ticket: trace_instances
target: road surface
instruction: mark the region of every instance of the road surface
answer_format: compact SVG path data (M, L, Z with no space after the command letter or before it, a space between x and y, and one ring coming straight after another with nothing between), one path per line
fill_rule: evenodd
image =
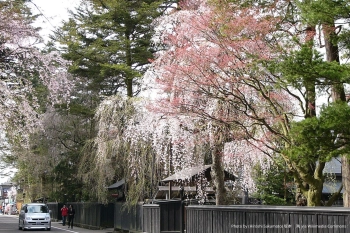
M113 233L113 229L112 228L101 230L93 230L76 227L72 229L68 229L67 225L63 227L61 222L52 222L51 229L50 233L51 232L58 232L65 233L63 232L70 233ZM0 214L0 233L6 233L21 232L23 231L18 229L18 216L16 215L4 215ZM46 232L43 230L28 230L30 231L25 231L28 232L34 233L37 232Z

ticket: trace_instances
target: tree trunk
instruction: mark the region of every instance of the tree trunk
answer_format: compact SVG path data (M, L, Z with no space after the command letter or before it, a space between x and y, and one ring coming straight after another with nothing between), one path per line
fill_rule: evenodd
M332 43L332 38L336 37L335 32L330 29L335 27L334 26L332 27L325 25L322 26L326 29L324 29L324 34L325 40L324 38L325 44L326 54L326 58L328 62L333 62L335 61L339 63L340 62L339 55L339 49L337 45ZM343 83L336 83L332 85L332 100L335 101L346 101L346 98Z
M297 185L296 196L296 206L322 206L322 193L324 180L324 176L323 171L326 163L318 161L318 163L310 163L306 166L304 168L300 167L294 172L295 181ZM316 167L313 170L312 167Z
M309 189L307 196L308 196L307 201L307 206L313 206L311 207L317 206L321 206L321 199L319 194L320 194L318 190L316 189ZM322 193L322 190L321 191Z
M322 194L323 184L321 183L322 184L310 185L309 189L307 193L307 206L320 206L322 205L321 198Z
M212 169L211 174L212 172L213 181L215 186L216 196L216 205L225 205L226 203L226 190L224 186L224 170L222 161L222 157L221 155L223 150L222 146L215 146L212 150L212 158L213 162Z
M346 155L342 156L341 164L342 166L342 173L343 191L343 206L346 207L350 207L350 159L345 156Z
M315 195L321 195L316 192L311 190L307 188L309 184L309 181L306 181L301 177L306 176L311 177L314 175L312 170L307 170L307 174L300 174L301 170L296 173L300 176L295 181L297 185L295 197L297 207L298 206L303 206L311 204L313 205L316 199ZM315 80L311 79L304 79L303 83L306 89L305 108L305 119L308 118L316 117L316 87ZM314 26L306 26L306 36L308 41L312 40L316 34L316 30ZM309 197L310 198L314 199L309 201ZM310 46L314 46L311 43ZM298 168L298 165L294 166Z
M212 146L211 144L212 166L211 173L216 195L216 205L223 205L227 204L226 192L224 178L224 167L222 157L226 140L226 136L225 134L228 130L223 127L217 127L214 141Z
M125 38L126 36L126 65L131 68L132 66L132 61L131 48L130 37L129 33L126 33ZM133 97L133 75L128 73L127 73L125 78L125 82L127 91L127 96L129 97Z
M337 37L334 31L335 25L323 25L324 31L323 29L325 39L326 57L328 62L334 62L332 61L340 62L339 55L339 49L337 44L332 43L332 38ZM350 207L350 175L349 160L346 155L342 155L342 175L343 189L344 187L343 193L344 207ZM335 103L335 101L346 101L344 86L342 83L337 83L332 86L332 99Z

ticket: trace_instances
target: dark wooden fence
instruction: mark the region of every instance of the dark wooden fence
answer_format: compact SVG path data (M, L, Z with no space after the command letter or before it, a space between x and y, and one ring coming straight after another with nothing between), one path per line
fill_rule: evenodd
M114 216L115 216L114 221L114 229L118 230L131 231L135 232L140 231L141 233L142 229L142 225L143 207L141 203L134 207L129 209L127 208L126 207L124 202L117 202L115 203Z
M160 233L160 208L158 204L145 204L143 207L143 231L149 233Z
M184 203L180 200L165 200L163 201L154 201L154 204L147 204L143 205L143 231L149 233L180 233L184 232Z
M113 228L114 224L114 204L112 203L106 205L95 203L84 203L80 202L78 203L67 203L66 206L72 205L74 207L75 211L74 225L90 229ZM60 210L64 204L61 203L47 203L52 213L51 216L53 220L59 221L62 219Z
M51 211L51 215L52 221L61 221L62 219L61 213L60 209L63 207L63 203L51 202L46 204L48 205L48 206Z
M90 229L113 228L117 231L134 232L161 233L184 233L186 228L186 233L350 233L350 209L339 207L295 207L273 206L249 205L225 206L199 205L190 205L184 208L184 203L180 200L165 200L163 201L157 201L152 204L140 204L130 210L125 208L123 203L117 203L106 205L94 203L67 203L67 205L72 204L76 210L75 225ZM60 203L47 203L52 212L52 219L61 220L60 208L64 205Z
M350 233L350 209L339 207L294 207L272 206L253 206L240 205L236 206L190 206L186 207L186 233L276 233Z
M114 206L112 203L107 205L100 204L96 203L67 203L69 207L69 205L73 205L74 207L76 212L74 221L77 226L79 226L90 229L96 229L113 227L114 223Z

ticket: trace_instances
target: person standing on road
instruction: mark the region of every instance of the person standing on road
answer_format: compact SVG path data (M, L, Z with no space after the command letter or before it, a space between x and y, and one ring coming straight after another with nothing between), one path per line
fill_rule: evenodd
M62 221L62 225L65 226L68 214L68 207L67 209L66 205L62 205L64 206L61 208Z
M74 229L73 228L73 223L75 214L75 210L72 205L69 205L68 214L68 228Z

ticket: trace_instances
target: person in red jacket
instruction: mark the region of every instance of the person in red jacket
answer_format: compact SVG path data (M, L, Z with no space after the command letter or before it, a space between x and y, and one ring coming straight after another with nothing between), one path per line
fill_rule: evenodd
M61 208L62 222L62 224L64 227L67 219L68 213L68 207L67 209L66 205L62 205L64 206Z

